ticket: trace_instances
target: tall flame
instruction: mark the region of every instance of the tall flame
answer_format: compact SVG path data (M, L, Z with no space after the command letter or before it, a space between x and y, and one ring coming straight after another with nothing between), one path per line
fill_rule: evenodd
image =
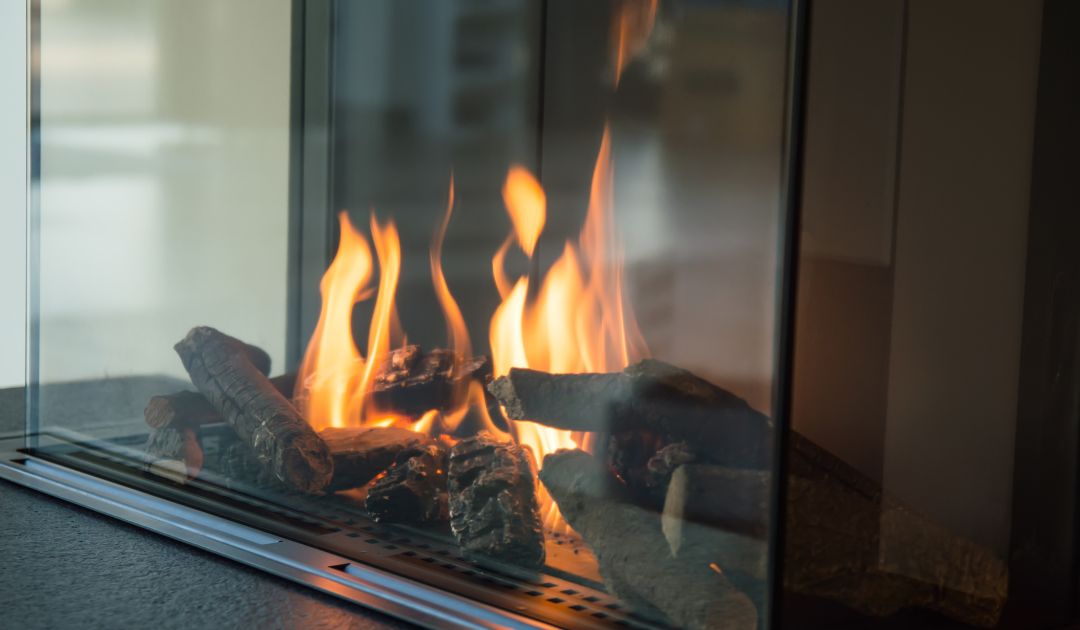
M446 321L448 342L455 356L454 371L458 369L461 360L472 357L472 348L470 336L460 309L450 290L443 272L441 260L442 248L452 215L455 202L454 181L452 175L449 185L447 206L442 220L433 238L429 253L429 259L433 286ZM480 383L472 379L459 381L459 386L452 392L450 409L440 416L441 423L439 429L447 433L453 432L471 413L478 419L480 426L490 431L497 436L509 439L509 436L503 436L488 414L484 389ZM425 428L431 432L435 427L433 422Z
M345 212L339 214L340 236L338 251L319 284L322 302L319 320L300 367L296 396L302 414L316 429L347 426L350 415L350 405L363 373L364 361L352 340L351 319L353 305L369 296L368 285L373 273L373 260L370 248L363 236L356 231Z
M462 356L469 357L472 353L471 344L468 331L460 309L456 301L453 297L443 274L441 259L443 242L448 229L455 201L454 181L452 175L449 186L447 207L442 221L433 238L429 254L430 267L433 285L447 324L447 334L451 349Z
M401 267L401 255L400 242L395 224L391 219L381 226L373 213L370 222L370 227L380 267L380 280L372 319L368 335L368 357L356 395L362 400L365 394L370 391L376 371L384 362L389 353L394 323L397 319L395 305L396 289ZM377 412L374 408L367 407L363 411L368 414Z
M529 276L519 277L505 296L492 317L489 332L495 376L506 374L513 367L530 368L556 373L617 371L648 354L632 314L623 304L621 251L617 251L611 210L611 184L610 133L605 129L593 176L586 222L576 244L567 241L560 255L543 278L534 300L530 298ZM517 231L519 245L532 257L524 245L537 242L544 221L523 221L522 214L537 212L537 205L526 202L536 198L528 188L535 179L520 177L520 167L514 167L503 188L506 206ZM560 448L591 448L590 435L555 429L526 421L513 421L512 426L517 441L531 448L538 460ZM556 506L541 492L548 527L558 527L561 521ZM508 282L500 277L506 244L492 259L496 284ZM522 225L532 225L531 231L522 232Z
M320 282L322 302L319 320L300 367L295 394L301 413L315 429L346 426L363 422L366 415L377 412L364 406L365 394L370 391L375 371L388 354L396 321L394 298L401 262L400 241L392 220L381 226L372 215L371 229L380 268L380 278L374 312L368 337L367 360L358 350L352 336L352 311L354 305L373 295L368 286L373 274L373 257L367 241L354 227L344 211L339 214L340 235L338 251Z

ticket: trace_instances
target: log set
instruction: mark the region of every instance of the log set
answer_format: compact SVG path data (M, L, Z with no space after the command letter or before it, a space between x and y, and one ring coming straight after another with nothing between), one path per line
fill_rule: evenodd
M513 419L531 420L560 429L609 433L600 457L568 450L547 456L539 476L569 522L594 551L609 589L645 614L659 614L685 627L755 627L764 607L772 422L738 397L686 371L649 359L614 374L550 374L517 368L488 387ZM220 472L255 485L315 493L367 486L366 509L379 521L419 523L447 520L466 553L538 569L544 562L544 542L535 493L535 465L528 450L485 433L461 440L451 450L437 440L404 429L364 427L313 432L290 403L291 377L266 378L270 361L263 351L203 326L176 345L198 391L153 397L145 413L152 431L146 447L145 469L181 482L197 474L204 461L196 432L201 425L227 420L239 438L218 453ZM790 440L785 583L793 592L834 599L866 614L885 615L916 605L974 625L994 626L1006 598L1007 570L989 550L959 537L884 495L879 486L796 432ZM447 406L472 379L485 383L491 376L487 358L461 359L442 349L426 353L411 345L393 352L376 377L374 398L381 407L412 414Z
M660 515L634 504L632 497L601 460L580 450L562 450L545 456L540 478L570 525L584 538L596 555L601 573L609 590L644 614L656 609L680 628L710 628L755 629L758 623L758 611L753 601L729 580L724 569L702 558L672 555L662 532Z
M308 493L319 493L330 483L333 472L333 462L326 444L310 427L288 399L281 394L251 359L245 344L210 327L195 327L175 347L194 384L233 428L241 440L251 448L257 459L271 470L275 477L294 489Z
M406 450L399 453L392 465L369 487L364 506L374 519L381 522L424 523L447 521L449 515L447 481L448 448L439 442L432 441L419 448Z
M459 441L451 450L448 474L449 507L451 528L461 547L471 555L495 559L529 568L540 568L545 562L544 536L537 503L535 482L536 468L530 451L519 445L498 440L488 432L482 432L476 436Z

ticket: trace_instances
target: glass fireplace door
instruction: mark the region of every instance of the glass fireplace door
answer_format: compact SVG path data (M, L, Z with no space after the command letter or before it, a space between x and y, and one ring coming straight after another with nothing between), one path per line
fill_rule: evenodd
M769 627L779 418L787 280L789 142L795 27L791 2L683 0L498 0L141 2L76 0L35 6L36 194L32 210L31 349L25 461L56 484L101 482L160 531L422 624L470 627Z

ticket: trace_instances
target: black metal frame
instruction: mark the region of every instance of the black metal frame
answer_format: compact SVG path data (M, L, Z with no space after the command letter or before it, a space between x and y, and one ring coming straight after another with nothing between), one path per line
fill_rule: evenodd
M808 65L809 37L809 0L793 0L789 27L788 80L786 92L784 169L783 214L779 223L782 261L779 268L774 368L773 415L776 429L773 447L773 499L768 550L771 579L768 599L770 617L763 621L762 627L779 628L783 625L782 610L787 483L787 449L790 436L792 399L794 384L794 340L796 332L795 304L798 286L798 269L801 222L801 200L804 152L803 135L806 106L806 69Z
M1044 0L1042 38L1032 164L1026 277L1014 469L1010 602L1011 614L1030 624L1064 625L1080 622L1080 455L1080 249L1075 242L1080 231L1080 193L1075 181L1080 168L1080 125L1075 114L1080 103L1080 42L1075 35L1075 26L1080 20L1080 4L1070 0Z

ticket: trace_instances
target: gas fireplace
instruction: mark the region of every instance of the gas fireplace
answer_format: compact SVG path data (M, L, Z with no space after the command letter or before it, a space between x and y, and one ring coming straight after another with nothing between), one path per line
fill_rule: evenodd
M34 194L32 199L27 432L5 445L0 475L364 605L431 627L705 628L851 627L993 627L1008 620L1010 568L994 512L974 525L897 479L920 457L893 448L903 434L862 438L895 410L874 407L874 376L903 357L895 331L890 365L887 320L871 304L881 281L893 292L893 264L816 255L832 241L821 224L806 220L802 254L796 248L803 152L807 9L785 0L467 0L138 3L116 13L83 3L33 3ZM117 62L91 80L71 74L83 49ZM851 306L829 310L819 279L851 288ZM841 431L829 423L860 413L866 418Z

